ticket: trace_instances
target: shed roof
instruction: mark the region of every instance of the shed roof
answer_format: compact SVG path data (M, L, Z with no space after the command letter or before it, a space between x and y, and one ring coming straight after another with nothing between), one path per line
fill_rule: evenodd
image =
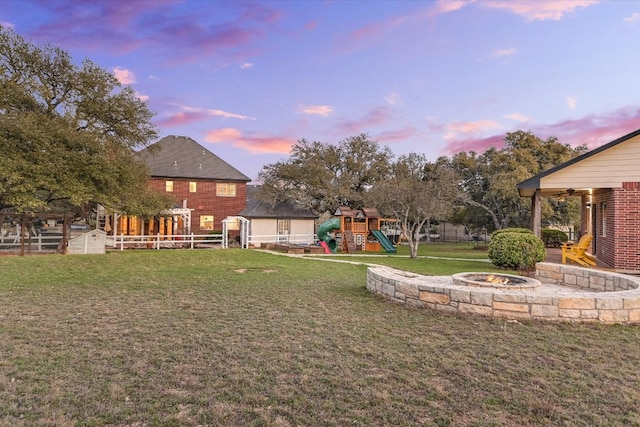
M251 181L251 179L189 137L172 135L164 138L140 151L139 155L148 167L152 177L219 180L228 181Z
M249 218L265 218L298 219L316 219L317 215L307 209L299 208L288 202L282 202L278 203L274 206L257 198L257 193L260 187L252 184L247 187L247 206L239 215Z

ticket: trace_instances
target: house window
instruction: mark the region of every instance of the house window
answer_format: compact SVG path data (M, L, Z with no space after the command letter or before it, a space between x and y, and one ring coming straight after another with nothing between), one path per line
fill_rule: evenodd
M203 230L213 230L214 228L214 216L210 215L201 215L200 218L200 229Z
M290 220L288 219L278 219L277 221L278 235L286 235L290 234Z
M606 238L607 221L607 217L606 204L604 201L602 204L601 202L601 212L602 224L601 222L602 230L601 235Z
M173 181L167 181L166 180L165 185L166 192L173 192Z
M216 195L222 197L235 197L236 195L236 184L234 183L217 183L216 186Z
M190 193L194 193L196 192L197 184L196 182L189 182L189 191Z

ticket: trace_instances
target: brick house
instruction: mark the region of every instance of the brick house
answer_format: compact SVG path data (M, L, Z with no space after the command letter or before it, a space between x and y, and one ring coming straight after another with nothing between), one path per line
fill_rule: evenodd
M640 273L640 129L521 182L517 185L520 196L532 198L532 229L536 235L541 236L541 197L581 197L581 234L591 233L593 237L591 252L599 259L617 271L625 273Z
M229 216L236 216L247 206L247 183L252 180L192 139L184 136L168 136L147 147L138 154L148 167L151 175L150 187L173 196L176 203L176 211L190 210L190 224L184 224L176 214L179 222L174 221L172 230L166 234L185 234L189 233L206 234L214 231L218 232L222 230L222 220Z

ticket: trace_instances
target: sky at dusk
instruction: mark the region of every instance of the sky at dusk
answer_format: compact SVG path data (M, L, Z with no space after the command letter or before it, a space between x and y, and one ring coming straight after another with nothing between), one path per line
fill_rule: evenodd
M541 138L556 137L563 143L596 147L640 128L640 1L557 0L329 1L285 1L127 0L0 0L0 24L38 45L49 43L67 50L79 64L85 57L115 74L122 84L130 85L156 114L154 121L162 135L188 135L254 180L263 165L288 158L291 146L301 139L334 143L363 132L398 155L417 151L432 160L462 151L482 152L490 146L501 147L505 133L525 129Z

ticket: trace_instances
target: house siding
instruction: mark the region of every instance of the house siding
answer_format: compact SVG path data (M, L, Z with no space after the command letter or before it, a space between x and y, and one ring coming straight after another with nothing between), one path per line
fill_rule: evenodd
M563 189L570 188L619 188L623 182L640 181L640 170L637 166L640 162L640 136L636 136L591 157L586 158L577 163L573 164L540 179L540 188L544 189L551 188Z
M599 190L594 193L593 203L596 213L595 223L596 249L596 256L619 271L640 272L640 182L624 182L621 187L608 190ZM603 231L603 215L602 206L606 202L607 229Z
M183 200L187 200L186 207L192 210L192 224L191 231L196 234L207 234L213 230L200 230L200 219L201 215L213 215L214 219L214 231L222 231L222 221L228 216L237 216L242 210L246 208L247 198L246 182L238 181L205 180L191 179L161 178L152 178L150 181L150 187L163 193L171 195L174 198L176 205L182 206ZM236 197L221 197L216 195L216 183L232 183L236 185ZM173 181L173 192L166 192L165 181ZM196 182L196 192L189 192L189 182Z

